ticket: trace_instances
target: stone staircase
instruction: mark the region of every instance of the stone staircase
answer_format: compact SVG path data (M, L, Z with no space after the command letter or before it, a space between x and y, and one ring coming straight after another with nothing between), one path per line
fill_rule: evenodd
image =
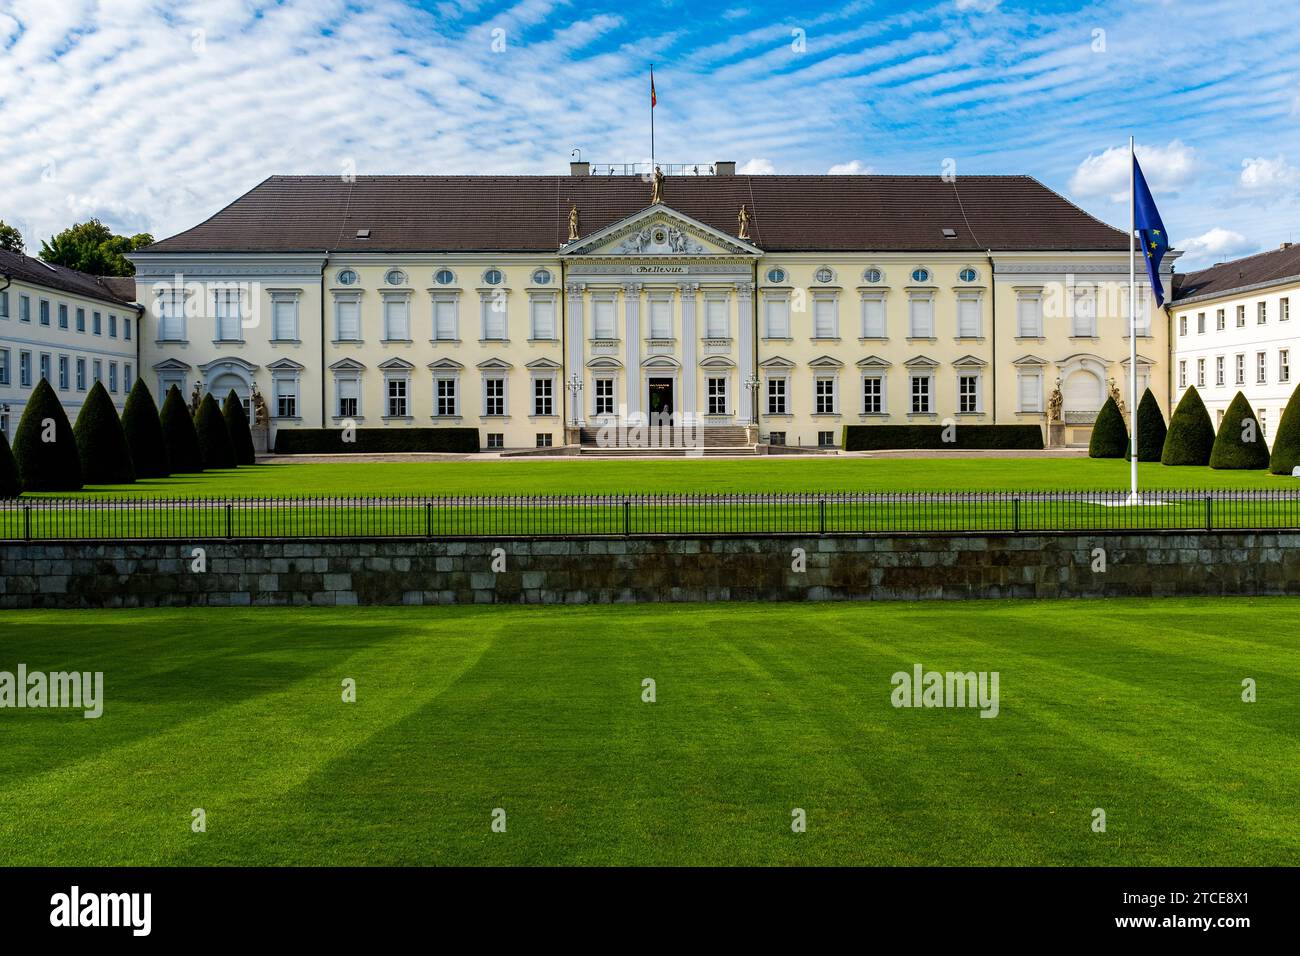
M749 439L748 430L743 426L701 426L694 428L668 426L620 427L600 428L583 428L580 433L579 455L595 457L639 457L662 456L683 457L701 452L705 455L756 455L756 446Z

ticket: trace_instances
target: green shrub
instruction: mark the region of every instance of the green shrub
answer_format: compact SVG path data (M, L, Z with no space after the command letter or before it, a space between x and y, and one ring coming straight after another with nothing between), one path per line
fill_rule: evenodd
M235 465L251 465L255 463L256 457L249 423L242 402L233 388L227 396L222 407L222 412L233 449Z
M354 433L355 441L344 442L344 429L300 428L281 428L277 430L274 449L275 454L324 454L422 452L471 453L479 451L479 434L476 428L454 427L430 428L357 428Z
M78 416L74 430L80 458L83 483L88 484L122 484L135 482L135 474L126 438L114 404L102 382L97 381L92 387Z
M1207 411L1196 389L1193 385L1187 389L1171 418L1161 457L1162 464L1174 466L1208 465L1215 440L1214 429Z
M122 427L137 479L167 477L170 473L167 449L157 407L150 391L143 379L137 378L127 398L121 418Z
M945 425L849 425L844 427L843 446L847 451L865 451L899 449L1043 449L1043 437L1040 425L955 425L952 434L955 440L951 442L943 441Z
M1123 417L1114 398L1108 397L1098 414L1093 426L1089 448L1089 456L1093 458L1125 458L1129 451L1129 435Z
M45 379L41 379L32 392L16 432L13 451L25 491L73 491L82 488L81 464L73 429L54 390Z
M1149 388L1145 391L1139 404L1137 418L1137 444L1139 462L1159 462L1161 458L1167 433L1167 426L1157 400Z
M203 398L195 415L194 422L202 462L204 469L226 469L236 467L235 452L225 420L215 399L211 393L207 393Z
M1239 391L1226 410L1217 436L1214 442L1209 462L1211 468L1218 469L1258 470L1269 468L1269 451L1257 417L1243 393Z
M194 422L186 403L177 386L173 385L167 392L160 414L160 421L170 467L172 474L200 472L204 469Z
M18 467L7 438L4 432L0 430L0 499L15 498L21 494L22 488Z
M1269 472L1279 475L1291 475L1294 468L1300 465L1300 385L1291 397L1281 417L1274 439L1272 452L1269 465Z

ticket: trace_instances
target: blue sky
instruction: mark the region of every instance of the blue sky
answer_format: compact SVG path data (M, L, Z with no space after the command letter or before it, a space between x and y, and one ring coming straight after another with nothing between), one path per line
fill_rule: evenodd
M733 159L750 172L939 173L950 159L958 172L1032 174L1108 222L1125 223L1126 141L1131 131L1176 248L1186 250L1180 271L1300 238L1300 5L1239 0L1109 0L1092 4L1013 0L827 4L628 2L415 3L398 0L206 0L200 3L116 0L0 0L0 218L22 228L30 244L71 222L96 214L119 229L166 235L189 227L273 173L558 173L576 146L593 162L633 162L648 158L648 64L656 63L658 159L671 163Z

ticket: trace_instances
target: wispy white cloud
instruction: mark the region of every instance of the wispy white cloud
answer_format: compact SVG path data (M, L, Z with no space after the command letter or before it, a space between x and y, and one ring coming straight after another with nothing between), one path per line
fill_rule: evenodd
M874 172L873 168L856 159L849 162L832 165L826 172L830 175L865 175Z
M1216 262L1226 260L1256 251L1258 244L1233 230L1215 227L1200 235L1185 240L1179 243L1179 248L1186 252L1179 264L1182 271L1206 267Z
M1080 163L1069 183L1070 190L1081 196L1104 196L1116 202L1123 200L1128 194L1130 179L1129 151L1127 146L1113 146L1098 154L1091 154ZM1196 172L1195 150L1176 139L1163 146L1136 144L1134 149L1148 184L1153 190L1176 191L1191 182Z

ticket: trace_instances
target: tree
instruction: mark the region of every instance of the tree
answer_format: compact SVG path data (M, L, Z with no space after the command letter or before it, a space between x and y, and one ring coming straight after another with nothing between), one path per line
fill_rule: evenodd
M150 234L144 233L128 237L115 234L97 218L74 225L53 236L49 241L43 241L39 255L45 261L95 275L128 276L134 275L134 266L125 258L124 254L151 244L154 240Z
M188 407L177 386L173 385L168 391L160 413L160 422L170 467L172 473L202 472L203 464L194 422L190 415Z
M1225 469L1261 470L1269 467L1269 451L1257 417L1243 393L1239 391L1226 410L1217 436L1214 442L1209 462L1211 469Z
M0 499L17 497L21 494L22 488L18 467L7 438L4 432L0 430Z
M256 456L248 420L242 402L233 388L225 399L222 411L233 448L236 465L255 465Z
M124 431L111 398L102 383L97 381L91 389L77 419L74 429L81 464L82 478L86 484L122 484L135 482L135 473Z
M1137 424L1137 437L1138 457L1140 462L1160 462L1167 433L1167 426L1157 400L1149 388L1144 393L1138 407Z
M80 459L73 429L55 391L43 377L33 389L15 435L14 454L25 491L75 491L82 487Z
M25 254L25 243L21 232L16 228L0 220L0 249L12 252L21 255Z
M1127 455L1129 446L1129 435L1121 412L1113 397L1109 397L1098 414L1093 427L1089 448L1089 456L1093 458L1122 458Z
M1300 463L1300 385L1291 397L1282 415L1274 440L1269 466L1269 471L1274 474L1289 476Z
M1208 465L1215 438L1214 429L1207 411L1195 387L1191 386L1187 390L1175 410L1170 422L1161 457L1162 464L1171 466Z
M202 462L204 469L223 469L236 467L235 454L230 435L220 409L211 393L207 393L202 400L195 416L194 421Z
M127 398L121 420L123 430L137 478L150 478L167 477L170 473L167 449L159 414L152 395L142 378L137 378Z

